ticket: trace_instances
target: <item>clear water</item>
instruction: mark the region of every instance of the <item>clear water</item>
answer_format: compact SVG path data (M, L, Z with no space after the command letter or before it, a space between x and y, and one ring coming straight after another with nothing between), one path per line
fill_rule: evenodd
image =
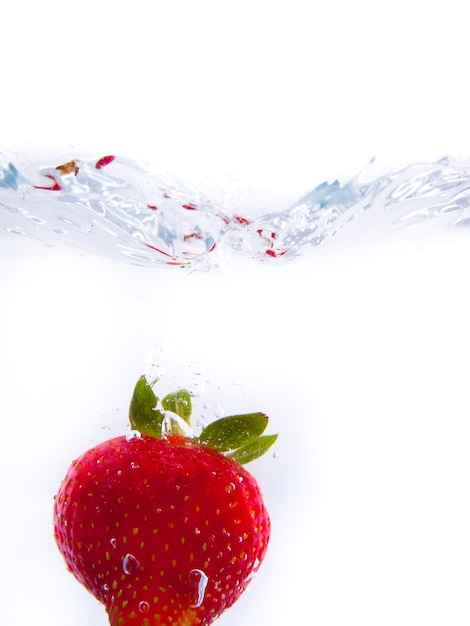
M29 624L31 615L24 615L25 597L50 626L107 623L101 607L66 573L51 536L51 499L71 459L106 437L128 432L127 407L133 384L142 371L160 375L164 393L178 385L190 387L200 419L259 409L271 416L270 430L281 435L273 453L249 466L261 484L273 522L271 549L249 591L220 621L220 625L342 624L467 624L470 550L468 492L470 428L469 424L468 371L470 302L467 293L469 260L469 161L449 158L379 172L373 163L351 181L321 184L284 210L271 212L269 205L223 206L168 175L119 157L97 169L97 160L80 160L78 172L60 173L56 163L25 159L20 155L2 155L0 176L1 396L4 436L0 442L0 471L4 501L2 590L10 600L3 608L5 623ZM60 190L40 189L58 184Z
M0 157L0 232L39 239L51 247L62 242L115 259L146 265L164 264L181 267L215 269L234 254L262 260L297 257L354 224L355 236L374 238L387 236L392 230L421 227L424 221L438 218L441 224L465 228L470 227L470 162L445 158L435 163L417 163L378 176L372 163L349 182L323 182L284 210L259 215L255 207L244 207L238 213L204 196L201 191L188 188L179 180L164 172L156 172L141 164L121 157L107 156L91 160L69 159L63 163L45 165L3 153Z

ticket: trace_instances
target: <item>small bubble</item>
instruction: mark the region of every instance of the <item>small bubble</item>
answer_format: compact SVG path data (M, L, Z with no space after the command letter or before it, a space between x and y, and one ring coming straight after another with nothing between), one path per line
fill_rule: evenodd
M225 491L228 493L232 493L235 489L235 484L233 483L228 483L225 488Z
M192 569L189 574L190 600L190 606L194 608L200 607L204 599L205 591L209 580L205 572L199 569Z
M150 607L149 603L145 601L141 601L138 606L138 608L141 613L145 613L149 611Z
M102 587L103 592L107 593L108 591L109 593L109 585L105 584Z
M110 541L110 543L114 549L117 549L117 542L116 538L111 538Z
M136 558L131 554L127 554L124 558L122 566L125 574L130 575L135 574L140 564Z
M279 457L279 453L277 452L273 452L272 456L274 459L278 459Z
M126 440L129 442L137 440L141 438L141 433L137 430L131 430L126 436Z

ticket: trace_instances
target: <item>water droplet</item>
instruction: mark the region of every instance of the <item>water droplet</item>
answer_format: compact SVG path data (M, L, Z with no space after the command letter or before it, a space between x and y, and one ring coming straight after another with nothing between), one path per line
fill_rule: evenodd
M137 440L141 438L141 433L137 430L131 430L126 436L126 440L129 442Z
M272 457L275 459L279 458L279 453L277 452L273 452Z
M145 601L141 601L138 606L138 608L140 612L145 613L149 611L150 607L149 603Z
M225 488L225 491L228 493L232 493L235 489L235 484L233 483L228 483Z
M110 541L110 543L114 549L117 549L117 540L115 538L111 538Z
M198 569L194 569L189 572L189 584L190 606L194 608L200 607L204 599L204 596L208 581L208 578L204 571Z
M130 575L135 574L138 569L140 564L138 560L131 554L127 554L124 558L122 566L125 574Z

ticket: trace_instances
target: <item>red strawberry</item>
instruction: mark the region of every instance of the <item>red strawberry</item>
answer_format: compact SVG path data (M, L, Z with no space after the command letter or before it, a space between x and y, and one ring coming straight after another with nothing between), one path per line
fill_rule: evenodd
M135 428L129 436L111 439L94 447L73 462L55 498L54 511L54 527L56 542L71 572L106 608L111 626L154 626L165 624L176 626L209 625L238 599L265 556L270 534L270 522L257 482L239 463L260 456L274 441L277 436L260 436L267 424L267 417L260 413L224 418L209 425L197 439L173 433L187 430L191 408L190 397L184 390L165 397L156 410L157 399L145 379L141 378L137 384L130 409L130 423Z

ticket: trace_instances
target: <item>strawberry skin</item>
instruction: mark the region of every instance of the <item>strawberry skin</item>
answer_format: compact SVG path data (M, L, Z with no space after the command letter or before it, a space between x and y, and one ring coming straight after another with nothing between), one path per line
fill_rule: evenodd
M135 438L118 437L97 445L74 461L61 485L54 502L54 530L56 542L71 572L106 608L111 626L154 626L170 624L174 626L209 625L239 598L265 556L270 534L270 521L256 480L241 465L210 448L186 438L172 435L159 439L143 435Z

